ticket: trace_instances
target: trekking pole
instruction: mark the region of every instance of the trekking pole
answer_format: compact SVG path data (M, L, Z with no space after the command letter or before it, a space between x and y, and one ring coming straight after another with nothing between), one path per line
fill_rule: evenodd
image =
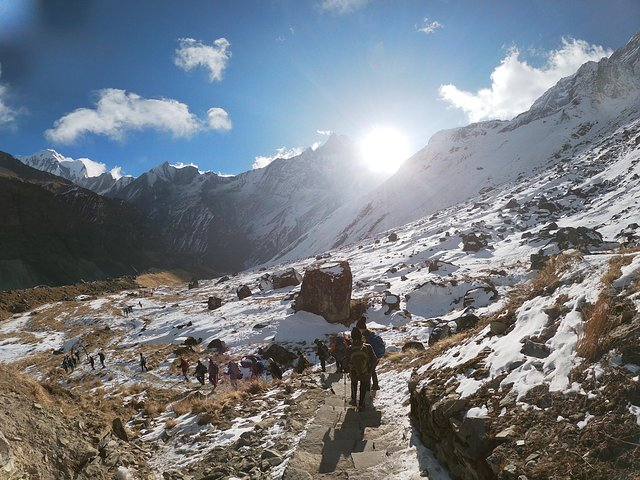
M347 400L347 396L346 377L346 372L343 371L343 375L344 393L344 405L346 408Z

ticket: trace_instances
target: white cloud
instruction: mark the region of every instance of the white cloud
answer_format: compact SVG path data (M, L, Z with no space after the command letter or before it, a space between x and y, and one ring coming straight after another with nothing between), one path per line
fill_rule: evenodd
M275 154L272 156L261 156L255 157L255 160L252 166L253 169L257 169L265 167L275 160L278 159L288 159L300 155L304 150L298 147L289 148L285 147L282 147L277 149Z
M212 45L208 45L191 38L182 38L178 39L180 46L176 51L176 55L174 61L177 66L185 71L189 71L194 68L201 66L209 70L209 79L212 83L215 80L222 80L224 70L231 56L231 52L229 51L230 43L226 38L220 38L214 41Z
M19 112L11 107L7 104L8 92L7 88L4 85L0 84L0 129L4 126L9 126L13 124ZM1 63L0 65L0 79L2 74Z
M116 180L117 180L123 177L122 171L122 167L118 166L110 170L110 173L112 177Z
M492 119L509 119L529 109L535 100L562 78L575 73L580 66L588 61L597 61L604 57L611 55L612 51L597 45L591 45L582 40L562 38L562 48L547 53L547 62L538 69L519 59L519 50L514 47L509 50L506 56L491 74L491 87L479 90L475 93L462 90L451 84L441 86L439 90L441 98L464 111L471 122Z
M443 25L437 21L432 21L430 22L428 18L424 18L422 25L416 27L416 30L423 33L428 34L434 33L436 30L443 27Z
M340 14L344 14L349 13L358 9L362 7L367 4L369 0L323 0L321 3L321 8L325 10L334 12Z
M134 93L129 93L119 89L104 89L97 92L98 100L95 109L85 108L79 108L55 121L54 127L45 131L46 138L55 143L64 144L72 143L79 137L88 133L106 136L116 140L123 140L127 131L134 130L152 129L171 133L175 137L188 137L206 128L205 124L190 111L187 105L171 99L146 99ZM230 129L230 121L227 116L227 121Z
M232 126L232 122L229 118L228 113L222 108L215 107L208 110L207 114L209 127L214 130L223 131L227 131L231 130Z
M317 130L316 133L323 136L330 136L333 132L329 130Z
M84 165L87 172L87 177L95 177L99 176L107 171L106 164L99 162L94 161L88 158L78 158L78 161Z

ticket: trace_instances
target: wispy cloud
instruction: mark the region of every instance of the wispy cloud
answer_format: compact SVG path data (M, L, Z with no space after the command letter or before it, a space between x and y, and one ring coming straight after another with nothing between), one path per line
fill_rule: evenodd
M443 27L443 25L437 21L431 21L430 22L428 18L424 18L424 19L421 25L416 26L416 31L421 32L426 34L430 34Z
M252 166L253 169L257 169L265 167L277 159L288 159L300 155L304 150L299 147L288 148L286 147L282 147L277 149L275 154L271 156L261 156L255 157L255 160Z
M231 56L230 47L230 42L224 38L220 38L214 41L211 46L191 38L180 38L178 40L180 47L176 49L174 61L177 67L189 72L192 68L201 67L209 70L209 79L211 83L216 80L221 81L223 77L223 73Z
M232 123L227 112L223 108L215 107L208 110L207 114L208 120L208 124L211 129L219 131L228 131L232 129Z
M575 73L580 66L588 61L597 61L607 56L611 55L612 51L597 45L592 45L582 40L562 38L562 48L546 53L546 63L540 68L533 67L519 58L519 50L515 47L509 49L506 56L491 74L491 87L478 90L474 93L462 90L451 84L441 86L439 90L441 98L464 111L471 122L492 119L509 119L529 109L535 100L562 78Z
M6 86L0 84L0 128L5 127L9 127L13 125L17 116L19 111L13 108L8 105L8 90ZM1 79L2 72L1 63L0 66L0 77Z
M330 136L333 132L329 130L316 130L316 133L323 136Z
M214 128L211 118L217 119L217 129L230 129L231 123L223 109L210 109L208 125L190 112L187 105L172 99L149 99L118 89L104 89L97 92L98 100L94 109L86 108L79 108L55 121L53 128L46 130L45 135L50 141L60 144L71 144L84 134L103 135L116 140L123 140L128 131L151 129L170 133L175 137L187 137L207 128ZM224 117L227 123L219 120Z
M350 13L366 5L369 0L322 0L321 4L321 8L324 10L334 12L340 14L345 14Z

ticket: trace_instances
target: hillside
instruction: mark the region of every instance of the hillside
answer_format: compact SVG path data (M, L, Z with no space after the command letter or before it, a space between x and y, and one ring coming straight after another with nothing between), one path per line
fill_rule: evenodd
M73 283L82 279L87 281L133 273L164 261L157 255L162 248L161 240L155 230L140 213L122 201L105 198L59 177L26 166L7 154L0 152L0 202L3 207L0 213L0 224L4 225L0 232L0 290L30 287L41 284L58 285Z

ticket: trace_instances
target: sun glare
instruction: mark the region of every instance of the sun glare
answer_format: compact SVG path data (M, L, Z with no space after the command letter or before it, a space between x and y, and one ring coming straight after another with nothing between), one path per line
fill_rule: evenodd
M375 127L361 140L361 149L364 161L371 170L378 172L383 172L391 174L396 172L402 163L409 155L409 147L406 138L398 131L392 128L386 127Z

